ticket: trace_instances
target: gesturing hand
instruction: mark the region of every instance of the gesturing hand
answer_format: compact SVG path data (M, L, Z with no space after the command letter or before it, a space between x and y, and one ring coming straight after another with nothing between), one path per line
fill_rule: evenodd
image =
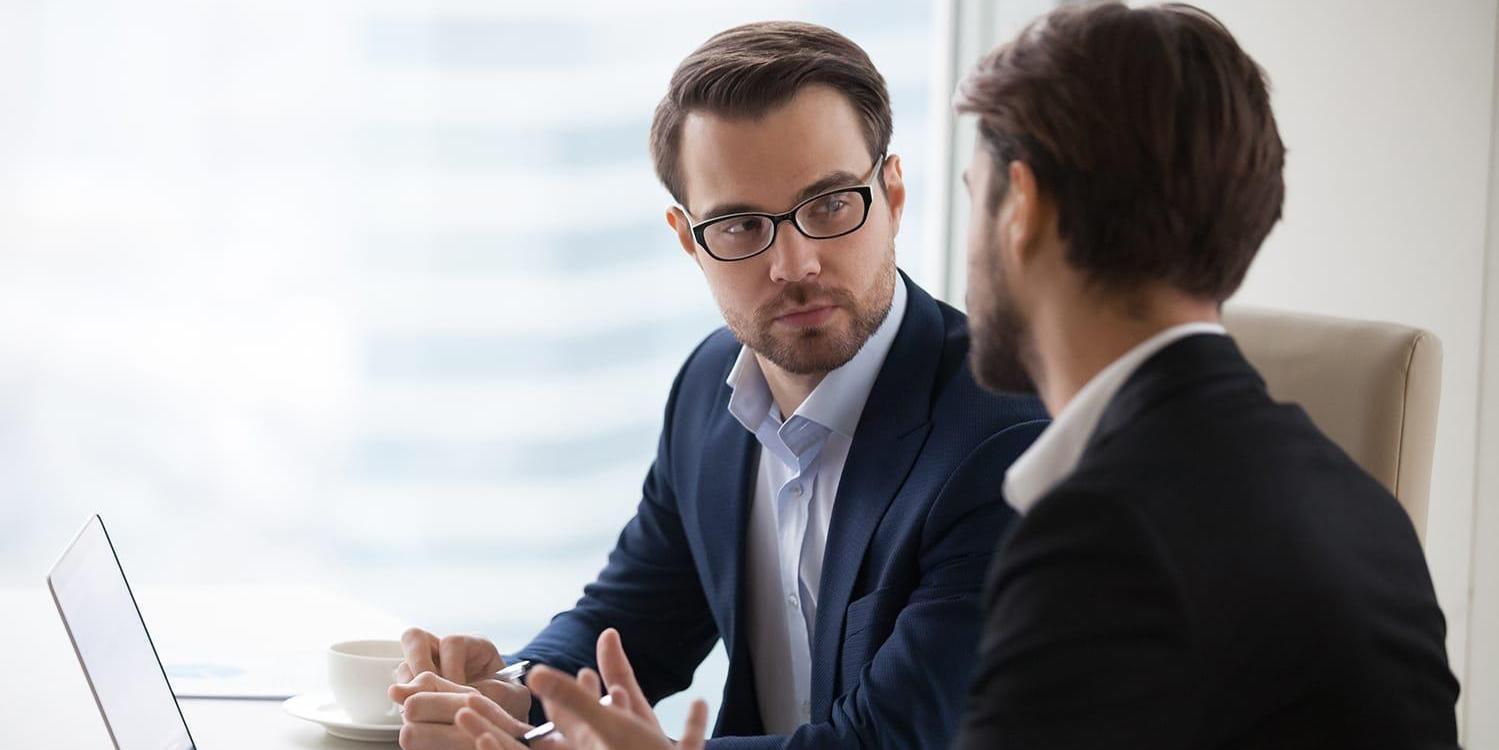
M541 698L548 715L566 739L564 745L554 733L548 740L576 750L671 750L674 746L687 750L702 750L708 714L706 704L699 699L692 705L680 745L676 745L664 734L635 678L617 633L611 629L601 634L598 643L598 662L608 682L612 705L606 706L599 704L601 682L598 674L585 668L575 679L545 666L531 670L528 682L534 694ZM471 736L478 750L524 750L513 731L495 721L480 708L459 708L455 719L456 725Z

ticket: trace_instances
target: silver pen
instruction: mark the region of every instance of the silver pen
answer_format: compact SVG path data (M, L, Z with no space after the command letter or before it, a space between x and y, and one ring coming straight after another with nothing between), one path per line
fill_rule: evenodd
M497 680L520 684L524 675L530 671L531 662L527 660L520 660L503 668L495 673L492 678Z
M530 670L531 662L527 660L520 660L503 668L494 674L494 679L519 684L526 673Z

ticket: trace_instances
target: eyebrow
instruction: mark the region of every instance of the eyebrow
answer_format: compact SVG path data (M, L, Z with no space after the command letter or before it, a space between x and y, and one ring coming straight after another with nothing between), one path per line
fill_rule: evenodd
M806 186L797 194L792 202L792 206L796 206L807 199L828 191L843 187L852 187L858 184L860 176L841 170L837 170L829 173ZM706 221L724 216L741 213L776 213L753 204L741 202L717 205L705 212L702 221Z

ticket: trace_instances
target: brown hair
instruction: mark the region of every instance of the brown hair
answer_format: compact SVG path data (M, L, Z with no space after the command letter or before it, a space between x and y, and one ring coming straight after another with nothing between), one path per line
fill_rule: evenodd
M886 152L892 132L891 106L885 81L862 48L844 36L822 26L800 22L774 21L741 25L716 34L683 60L672 76L667 92L656 109L650 133L650 149L659 179L676 200L685 205L685 185L681 175L679 153L681 124L689 113L698 111L731 117L757 117L786 102L805 86L824 83L845 95L863 120L863 136L873 159Z
M1056 202L1060 235L1068 241L1068 261L1104 287L1127 290L1149 281L1162 281L1197 297L1222 301L1236 291L1261 243L1282 214L1284 149L1271 109L1265 75L1214 16L1184 3L1134 9L1111 3L1059 9L1032 24L1016 40L991 52L960 85L956 105L959 112L979 114L979 138L996 162L997 204L1007 187L1008 163L1019 160L1033 169L1040 190Z

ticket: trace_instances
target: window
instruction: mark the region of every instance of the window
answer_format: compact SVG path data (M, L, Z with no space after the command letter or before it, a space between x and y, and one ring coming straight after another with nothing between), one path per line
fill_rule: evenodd
M950 0L940 4L942 29L937 36L945 43L939 66L932 72L933 84L945 95L934 115L931 168L934 188L930 197L931 213L938 218L929 225L926 245L939 250L927 256L927 288L962 309L967 272L965 239L968 225L969 202L961 178L971 156L977 134L973 117L954 118L947 108L949 97L963 77L996 45L1015 37L1027 24L1060 5L1077 4L1078 0Z
M784 16L828 24L864 45L888 79L911 198L899 247L901 265L921 277L926 263L923 201L944 179L927 164L933 105L946 109L947 94L932 92L932 5L897 0L770 2L746 12L739 3L482 3L465 0L198 3L62 0L6 6L0 20L0 358L0 585L33 585L87 513L105 514L132 575L141 584L305 581L340 589L435 631L478 631L513 649L578 596L634 510L672 376L694 344L721 322L697 269L683 257L660 217L669 199L654 178L645 145L649 119L676 62L714 32L745 21ZM691 692L716 700L721 674L706 674Z

